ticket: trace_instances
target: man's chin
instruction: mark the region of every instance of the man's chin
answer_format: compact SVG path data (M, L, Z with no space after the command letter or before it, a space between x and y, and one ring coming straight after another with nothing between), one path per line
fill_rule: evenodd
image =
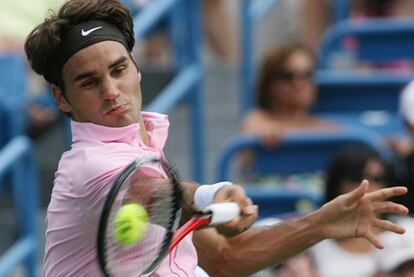
M124 127L128 126L132 124L138 123L138 121L136 120L134 120L128 117L123 117L117 119L105 122L103 125L110 127L115 127L113 128L120 127Z

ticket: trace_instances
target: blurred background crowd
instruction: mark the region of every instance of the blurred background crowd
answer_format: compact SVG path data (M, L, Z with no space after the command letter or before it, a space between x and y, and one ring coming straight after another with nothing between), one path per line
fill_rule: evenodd
M129 7L134 20L137 43L133 53L143 76L142 86L144 109L169 114L171 125L166 154L174 163L184 178L191 178L202 183L211 183L229 179L245 186L247 194L260 206L258 226L308 211L357 186L362 179L369 179L372 190L392 185L406 185L409 190L408 195L395 200L405 205L414 213L414 4L411 0L128 0L121 0ZM57 110L45 81L29 70L23 47L27 34L49 14L56 10L65 0L0 0L0 276L39 276L44 236L44 214L50 199L54 174L60 156L70 144L69 120ZM273 268L260 272L254 276L347 276L414 276L414 222L411 216L394 219L408 230L405 235L381 234L386 250L375 250L367 241L360 239L322 242L301 255Z

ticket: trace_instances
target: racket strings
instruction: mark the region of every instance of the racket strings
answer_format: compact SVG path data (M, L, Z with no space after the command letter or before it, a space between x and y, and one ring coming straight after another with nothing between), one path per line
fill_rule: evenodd
M172 232L179 226L180 213L176 211L178 206L177 195L177 187L168 179L155 178L141 171L137 170L131 174L124 182L117 195L112 206L108 223L105 234L106 243L105 247L106 265L107 271L114 276L138 276L142 274L150 268L151 270L155 263L165 255ZM145 232L139 240L131 245L123 246L114 237L113 232L114 220L118 210L127 203L136 203L142 205L148 213L148 220Z
M172 224L174 226L173 230L177 229L176 222L180 217L180 214L176 214L175 210L176 208L176 201L170 201L174 198L173 194L175 193L171 190L164 190L166 189L157 191L157 199L154 203L152 207L152 211L149 216L151 220L149 221L169 229Z

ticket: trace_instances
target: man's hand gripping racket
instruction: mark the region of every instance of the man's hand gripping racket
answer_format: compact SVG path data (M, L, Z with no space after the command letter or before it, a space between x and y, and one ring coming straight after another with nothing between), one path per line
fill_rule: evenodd
M225 224L240 215L239 205L233 202L212 204L204 210L197 213L182 226L178 228L181 216L181 190L179 181L174 171L165 161L154 159L140 159L132 163L119 174L109 192L102 211L99 225L97 246L99 263L103 273L107 276L135 276L148 275L154 271L166 255L183 239L192 231L203 226Z

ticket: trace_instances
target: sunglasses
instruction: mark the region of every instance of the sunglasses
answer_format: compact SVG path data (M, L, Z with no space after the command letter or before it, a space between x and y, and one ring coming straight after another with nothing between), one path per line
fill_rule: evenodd
M288 81L292 81L297 79L304 80L311 80L313 75L313 71L311 70L307 71L283 71L276 73L276 76L275 76L277 80Z

